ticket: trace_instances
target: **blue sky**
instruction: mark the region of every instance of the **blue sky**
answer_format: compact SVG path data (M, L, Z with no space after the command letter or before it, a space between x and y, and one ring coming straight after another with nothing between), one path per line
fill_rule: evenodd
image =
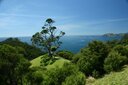
M62 30L62 31L66 32L66 35L100 35L106 33L117 33L128 32L128 0L4 0L0 1L0 37L7 37L26 36L31 36L36 32L40 31L42 26L44 25L44 21L48 18L52 18L57 22L54 24L58 29L58 31Z

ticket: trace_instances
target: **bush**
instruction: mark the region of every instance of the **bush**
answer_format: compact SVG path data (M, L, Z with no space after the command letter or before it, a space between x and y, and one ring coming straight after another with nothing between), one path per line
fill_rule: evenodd
M90 43L89 44L86 48L81 49L81 51L73 57L73 61L72 62L77 64L79 66L80 70L81 71L87 75L88 76L92 76L96 78L103 75L105 73L103 63L104 65L104 61L108 54L109 54L110 50L109 46L103 42L99 41L94 41Z
M43 85L62 85L63 81L64 83L66 78L67 79L69 76L74 75L77 73L79 73L79 72L78 68L74 65L70 63L66 63L61 67L63 68L55 68L51 69L46 72L46 76L44 80ZM72 80L70 81L71 80L66 80L71 82L73 83L72 84L72 85L75 84L71 81L74 81ZM84 79L82 80L85 80L85 76ZM75 78L78 79L78 78L79 77ZM82 76L81 80L83 78Z
M63 58L70 60L72 60L73 56L73 53L72 52L63 50L64 51L61 51L57 52L57 55Z
M81 53L76 53L78 54L75 54L72 60L72 62L76 64L78 62L82 55Z
M119 40L109 40L111 41L107 41L106 44L111 48L112 48L119 44Z
M80 70L81 71L87 75L87 76L92 75L92 71L96 69L97 69L98 64L99 64L98 60L98 56L96 56L96 55L91 53L88 49L83 50L87 52L86 53L85 55L81 55L80 59L78 60L77 64Z
M120 44L123 45L128 45L128 33L124 34L124 35L120 41Z
M88 47L91 52L99 56L99 57L106 58L110 50L107 44L106 44L101 41L92 41L92 42L88 44Z
M100 76L99 71L94 70L92 73L92 75L94 78L98 78Z
M112 71L116 71L120 70L122 66L126 64L127 58L125 56L121 56L117 51L112 51L112 53L111 51L106 59L105 58L104 65L104 70L108 73Z
M64 82L63 81L62 85L85 85L85 83L86 83L84 74L83 74L80 72L77 73L72 75L66 78Z
M43 83L45 69L44 69L40 67L34 67L30 68L29 72L26 77L27 83L27 85L42 85L42 81Z
M128 50L127 46L119 45L118 45L114 47L114 50L121 54L122 56L126 56L128 59Z
M41 65L42 67L43 65L43 67L48 65L49 63L50 65L51 57L49 57L46 53L45 56L44 54L42 58L41 56L41 63L40 61Z

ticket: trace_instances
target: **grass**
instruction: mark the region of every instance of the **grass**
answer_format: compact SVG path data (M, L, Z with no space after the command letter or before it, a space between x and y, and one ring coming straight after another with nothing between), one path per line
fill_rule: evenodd
M40 66L41 57L43 56L40 56L30 61L31 65L32 63L31 67L36 67Z
M87 82L86 85L128 85L128 66L125 66L125 67L122 71L118 72L111 72L111 73L104 76L103 78L95 79L93 77L89 77L86 81ZM48 69L49 69L57 67L62 67L62 65L66 62L71 62L69 60L61 58L62 57L55 57L59 59L57 60L53 63L54 64L48 65L45 67ZM32 63L31 67L36 67L40 66L41 57L42 57L44 56L40 56L36 58L31 61L31 65Z
M47 69L49 69L57 67L61 68L65 62L71 62L69 60L61 58L60 58L57 60L52 64L46 66Z
M46 66L47 69L55 68L56 67L60 67L58 68L62 67L65 62L71 62L69 60L59 57L55 57L58 58L54 63ZM32 67L36 67L40 66L41 57L44 57L42 56L44 55L40 56L30 61L32 65L30 66Z
M98 79L94 79L90 80L92 79L87 79L87 85L128 85L128 66L125 66L125 67L122 71L118 72L113 72L109 74L104 76L103 78ZM90 82L89 83L89 81L90 81Z

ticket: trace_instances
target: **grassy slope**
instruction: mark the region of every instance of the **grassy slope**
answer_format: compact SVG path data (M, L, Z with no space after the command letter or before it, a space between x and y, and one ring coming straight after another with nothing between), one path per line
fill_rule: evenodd
M123 71L117 72L113 72L107 75L106 75L102 78L95 80L93 80L93 83L89 83L86 85L128 85L128 65L127 67L122 70Z
M63 62L71 62L69 60L61 58L60 58L54 62L54 63L45 67L48 69L56 67L63 67L61 66L65 63ZM31 65L32 63L31 67L40 66L41 57L43 56L40 56L36 58L31 61Z
M40 66L41 57L43 56L40 56L30 61L32 65L30 66L33 67Z
M102 78L96 80L91 78L89 79L87 79L87 84L85 85L128 85L128 66L125 66L127 67L122 70L123 71L117 72L113 72L107 75L106 75ZM51 65L46 66L46 68L51 69L49 68L60 67L65 63L63 62L69 62L71 61L61 58L60 58L57 60ZM36 58L31 61L32 65L32 67L36 66L40 66L41 57L43 57L41 56L37 58Z

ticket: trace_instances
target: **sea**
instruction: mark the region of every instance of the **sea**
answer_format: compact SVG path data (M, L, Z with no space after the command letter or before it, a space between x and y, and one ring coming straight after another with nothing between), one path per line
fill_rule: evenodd
M121 36L109 36L95 35L87 35L89 36L85 35L78 35L80 36L76 35L78 36L74 35L76 36L71 35L73 36L66 36L62 37L60 41L62 41L62 44L59 50L67 50L72 52L75 53L79 52L81 48L83 48L87 46L88 44L89 43L95 40L104 41L104 42L107 41L113 40L117 40L121 39ZM25 42L31 45L32 43L31 41L31 37L16 37L18 38L23 42ZM4 38L6 37L1 37L0 40L0 42L6 40L7 38L8 37Z

